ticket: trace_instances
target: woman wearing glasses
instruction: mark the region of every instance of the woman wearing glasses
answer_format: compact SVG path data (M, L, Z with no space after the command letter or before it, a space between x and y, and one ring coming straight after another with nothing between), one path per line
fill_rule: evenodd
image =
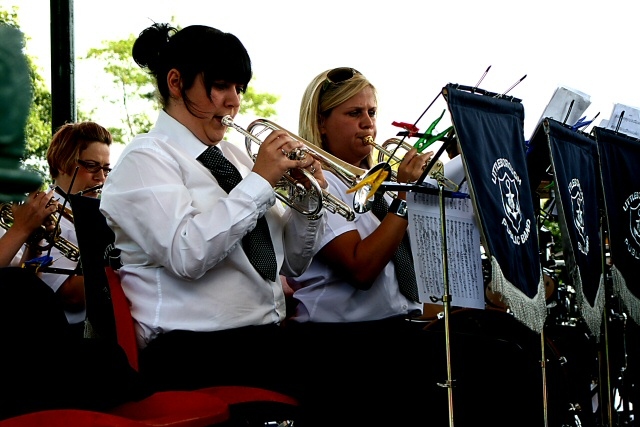
M62 126L54 134L46 155L54 191L52 200L65 210L61 216L60 227L60 236L77 246L77 239L73 223L70 203L66 198L67 194L76 194L80 192L89 197L97 197L97 191L87 191L103 185L110 170L110 146L112 142L112 136L108 130L95 122L87 121L76 123L69 123ZM81 338L84 333L84 321L86 317L84 285L83 276L72 273L78 268L78 263L63 256L57 248L53 247L50 255L54 261L53 267L62 271L62 273L42 273L41 277L56 293L62 301L72 334Z

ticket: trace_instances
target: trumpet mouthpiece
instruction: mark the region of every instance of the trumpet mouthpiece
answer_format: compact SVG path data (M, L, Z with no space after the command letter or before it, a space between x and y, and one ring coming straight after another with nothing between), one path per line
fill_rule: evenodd
M363 139L363 144L366 145L374 145L374 138L371 136L365 136Z

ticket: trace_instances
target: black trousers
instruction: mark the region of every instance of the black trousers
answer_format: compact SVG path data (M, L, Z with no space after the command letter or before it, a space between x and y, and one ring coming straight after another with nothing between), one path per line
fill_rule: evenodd
M415 375L418 371L406 365L405 355L411 361L411 345L407 340L420 329L402 319L394 319L389 321L333 324L297 324L260 326L213 332L172 331L155 339L140 353L140 371L146 380L159 389L193 389L216 385L246 385L262 387L293 395L302 402L301 414L295 425L302 427L329 425L336 426L377 425L381 422L391 425L421 425L424 419L419 411L412 412L423 397L415 392L421 388L419 378ZM421 421L411 424L416 418Z

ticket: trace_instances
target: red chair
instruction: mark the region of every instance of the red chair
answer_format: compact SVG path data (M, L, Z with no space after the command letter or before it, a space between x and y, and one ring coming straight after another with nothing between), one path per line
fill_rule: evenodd
M73 409L57 409L37 411L13 417L0 421L0 427L148 427L207 427L226 422L229 418L228 406L218 399L208 394L195 392L161 392L141 401L127 403L118 407L111 413Z
M72 426L77 427L148 427L144 423L130 419L104 413L83 410L67 409L56 409L54 410L45 410L17 416L0 421L0 427L39 427L43 426L52 427L68 427Z
M254 421L264 426L265 422L293 419L288 417L298 405L294 399L276 392L248 387L215 387L196 391L168 391L158 392L141 401L130 402L111 410L110 414L141 422L148 426L196 427L216 424L222 421L247 426ZM70 195L78 244L82 257L88 320L100 338L118 344L124 351L132 368L138 370L138 351L134 331L134 323L126 297L120 284L119 275L109 267L105 257L109 253L108 248L112 248L115 237L99 209L99 199Z
M231 421L240 423L249 426L263 426L268 423L273 422L293 421L297 416L299 404L298 400L290 396L274 391L256 387L240 386L215 386L197 390L197 392L204 393L219 398L229 406ZM138 349L135 335L134 322L131 315L129 302L121 286L119 274L107 265L105 269L113 306L118 343L124 350L132 367L138 370Z

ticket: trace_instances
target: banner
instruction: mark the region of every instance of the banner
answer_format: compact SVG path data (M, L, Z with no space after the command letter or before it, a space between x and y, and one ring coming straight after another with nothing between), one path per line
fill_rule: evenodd
M614 291L627 309L629 316L640 325L640 282L637 275L640 270L640 174L638 170L640 165L640 141L620 133L595 126L593 130L596 139L600 161L600 166L609 236L610 253L612 265L611 269Z
M499 294L518 320L536 332L543 331L546 314L546 299L539 253L536 221L531 190L527 170L523 130L524 110L520 101L514 98L462 90L459 86L450 84L443 89L443 95L447 101L463 158L475 212L479 219L482 241L492 266L492 289Z
M567 275L575 289L578 307L589 329L595 337L599 337L604 308L605 296L603 266L600 237L599 168L596 142L581 132L577 132L555 120L548 118L541 123L532 140L533 151L539 148L546 150L552 169L558 214L558 221L562 235L563 256L567 270Z

